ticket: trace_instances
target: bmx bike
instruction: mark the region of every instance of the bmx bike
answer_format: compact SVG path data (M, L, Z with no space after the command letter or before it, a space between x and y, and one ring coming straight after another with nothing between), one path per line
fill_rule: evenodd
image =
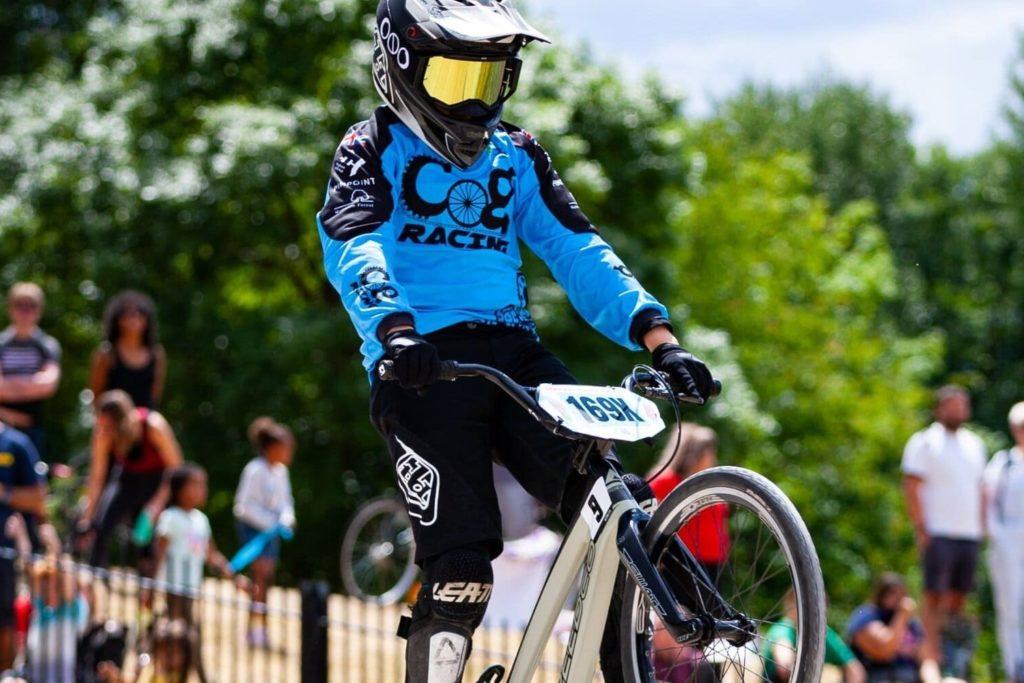
M441 380L481 377L496 385L549 431L576 443L573 467L588 478L590 488L559 550L507 675L510 683L531 681L561 609L578 579L579 589L559 679L568 683L592 681L607 620L618 630L620 652L601 656L603 667L620 667L623 680L634 682L701 680L767 681L766 670L773 646L792 649L791 683L817 683L822 672L825 625L824 589L818 558L805 524L785 494L764 476L738 467L716 467L690 477L671 492L651 516L642 510L622 480L618 464L610 457L615 441L648 440L666 427L652 398L671 401L679 424L679 402L702 404L703 399L674 393L662 373L638 365L619 387L543 384L537 387L521 386L499 370L484 365L443 362ZM725 527L717 536L728 548L727 559L712 570L700 564L679 535L708 508L715 508ZM768 626L789 618L795 631L795 645L767 641ZM502 665L488 667L477 683L499 683L507 672ZM393 380L393 363L384 360L377 368L382 381Z

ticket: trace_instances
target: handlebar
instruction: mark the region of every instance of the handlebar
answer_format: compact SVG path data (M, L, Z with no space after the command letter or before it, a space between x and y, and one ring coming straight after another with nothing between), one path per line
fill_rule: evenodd
M532 413L537 414L537 405L528 388L520 385L503 373L486 365L474 364L464 364L454 361L441 361L438 377L438 381L453 381L465 377L482 377L497 385ZM654 377L649 372L635 372L623 381L623 386L646 397L651 398L701 404L706 401L698 397L689 395L672 395L666 390L667 382L662 372L660 377ZM391 381L395 380L393 360L384 360L379 363L377 370L378 377L383 381ZM714 379L711 397L719 396L722 388L721 382Z
M464 365L454 361L441 361L438 376L438 381L454 381L461 377L465 377L476 376L481 374L474 369L478 366L468 364ZM383 381L395 381L394 368L394 362L390 360L382 360L378 366L377 371L378 377Z
M689 403L700 405L704 404L705 400L691 394L675 394L669 390L670 384L665 374L644 366L640 366L629 376L623 380L622 386L628 389L648 398ZM721 395L722 383L715 378L712 382L712 390L708 399Z

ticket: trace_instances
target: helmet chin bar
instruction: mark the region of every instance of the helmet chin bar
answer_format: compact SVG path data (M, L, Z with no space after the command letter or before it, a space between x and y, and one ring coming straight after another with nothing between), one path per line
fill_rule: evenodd
M445 134L445 143L449 153L442 155L450 160L457 166L464 169L472 165L480 156L487 144L490 134L485 131L477 143L456 140L448 133Z
M521 64L517 56L520 49L532 40L547 40L520 16L511 3L493 3L488 0L458 0L457 4L446 4L444 11L429 13L425 10L428 0L379 0L372 66L373 81L380 96L402 123L437 154L459 168L467 168L477 161L486 148L495 129L499 126L504 103L516 91ZM491 104L476 99L448 105L429 95L422 81L431 55L470 61L489 61L500 58L507 61L498 100ZM471 25L479 29L467 34L464 30Z

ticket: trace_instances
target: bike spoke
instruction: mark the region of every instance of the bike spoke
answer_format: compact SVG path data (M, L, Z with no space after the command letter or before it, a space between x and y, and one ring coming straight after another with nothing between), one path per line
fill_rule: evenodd
M709 667L715 671L712 680L721 680L726 676L744 683L751 681L768 681L766 663L774 647L799 656L799 630L795 641L770 639L767 632L786 617L784 598L788 588L792 588L795 575L779 539L753 508L727 498L709 496L697 499L678 522L678 534L695 558L701 561L708 578L704 581L688 570L685 561L672 551L665 551L656 563L674 596L696 603L697 617L710 603L707 591L718 592L729 607L745 617L758 633L747 643L736 647L721 637L701 648L681 645L673 647L665 641L659 649L652 642L649 648L650 664L658 680L700 680ZM648 620L664 628L653 610L648 610ZM706 511L723 505L713 515ZM655 629L659 639L666 635ZM709 529L708 524L716 524L717 528Z

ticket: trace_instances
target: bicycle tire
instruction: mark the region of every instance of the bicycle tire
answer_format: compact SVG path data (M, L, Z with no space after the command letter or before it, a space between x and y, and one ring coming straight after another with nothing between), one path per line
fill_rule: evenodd
M694 517L696 511L711 504L726 502L743 506L756 515L778 543L790 570L798 613L796 655L790 683L818 683L823 665L826 621L824 588L818 557L806 526L793 504L777 486L757 473L737 467L717 467L699 473L687 479L674 489L659 506L644 531L644 542L649 552L666 545L663 541L666 535L675 535L683 522ZM657 680L651 647L653 636L646 599L627 573L621 571L616 589L619 641L623 680L632 683L653 683ZM659 558L652 557L657 565Z
M353 557L360 534L374 518L389 516L400 521L401 525L411 530L411 523L404 505L399 499L389 496L371 500L361 506L346 529L343 539L340 554L340 571L343 585L348 595L380 605L391 605L401 600L413 586L418 574L418 568L415 563L415 546L410 547L407 559L398 578L393 584L378 592L369 592L363 588L355 575Z

